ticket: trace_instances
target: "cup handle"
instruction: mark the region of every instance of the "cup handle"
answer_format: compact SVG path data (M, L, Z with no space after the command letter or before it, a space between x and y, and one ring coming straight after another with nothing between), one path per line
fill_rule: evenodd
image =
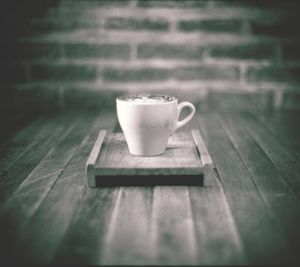
M174 132L191 120L194 115L196 110L194 105L192 103L184 101L184 102L179 103L177 107L177 120L174 131L172 132ZM181 113L181 111L186 107L190 109L190 114L186 117L180 121L179 122L179 118Z

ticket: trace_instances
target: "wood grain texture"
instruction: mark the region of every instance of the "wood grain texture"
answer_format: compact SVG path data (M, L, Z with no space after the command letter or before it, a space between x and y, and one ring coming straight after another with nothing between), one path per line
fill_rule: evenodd
M27 176L36 166L44 156L48 153L50 149L58 143L64 136L64 132L72 123L71 114L67 114L62 116L57 116L49 121L42 129L27 151L20 156L17 160L0 174L0 202L4 202L13 192Z
M94 189L88 188L70 224L69 228L58 248L53 261L54 264L91 264L93 265L100 264L105 249L104 244L105 244L104 239L110 225L112 212L117 206L119 194L119 188L112 187L108 188Z
M150 243L150 221L152 206L152 199L153 191L151 187L122 187L118 192L118 197L111 212L111 217L109 223L106 227L107 231L104 236L102 245L103 251L97 262L106 265L116 264L135 265L143 265L153 263L153 249Z
M195 237L197 246L197 264L202 265L236 265L249 264L244 248L227 200L217 171L214 164L213 167L209 164L204 169L204 174L205 178L203 186L190 186L188 187L192 212L195 231ZM184 126L191 131L199 127L198 115L197 112L195 117L188 125ZM200 141L206 149L208 144L207 145L200 134L201 140ZM209 150L208 150L210 159L209 162L213 161Z
M87 191L82 201L82 207L76 217L75 221L68 232L55 262L61 263L86 262L93 264L153 264L159 262L155 240L150 235L153 191L151 187L116 187L112 188L102 188ZM96 194L102 196L103 192L107 197L105 203L97 200L92 206L92 210L88 208L90 202ZM80 229L85 222L87 230L84 235ZM184 203L189 207L189 202ZM171 253L169 257L175 257ZM77 245L74 248L73 242ZM152 236L156 235L152 233Z
M273 214L265 203L257 189L256 185L244 164L241 160L238 153L214 114L200 114L199 124L202 135L207 145L218 171L221 183L240 236L251 265L257 263L264 264L293 262L293 255L285 233L278 223Z
M201 135L198 130L193 129L191 132L199 154L201 161L203 166L208 167L214 168L214 165L211 157L208 151Z
M53 148L49 152L41 162L18 187L12 194L1 208L0 215L1 218L0 225L1 238L0 247L4 246L7 252L1 257L1 261L5 262L6 260L10 261L10 258L13 257L13 248L15 245L15 241L18 235L22 232L22 228L29 220L32 215L38 207L43 195L47 193L51 186L51 181L56 178L61 170L54 170L51 168L60 163L62 168L64 167L63 162L55 162L57 155L53 156ZM50 121L46 119L42 124L33 125L38 126L38 128L30 126L30 130L28 133L34 135L31 131L35 130L40 135L44 133L45 128L49 130L47 123L51 125L53 130L58 130L51 122L53 119L58 123L60 119L51 117ZM70 128L69 124L65 124L65 132L62 136L62 139L68 135L69 131L73 129L76 119L75 119L70 122ZM30 139L30 136L25 135L23 140ZM18 136L22 136L24 132L27 133L27 128ZM47 188L43 187L49 182L49 187ZM36 147L34 151L28 150L32 153L36 153ZM38 141L36 140L31 142L34 143ZM40 132L39 130L39 126L42 130ZM13 180L15 177L11 176Z
M245 253L245 249L242 243L228 204L227 200L224 194L220 181L217 176L217 173L211 169L205 169L205 185L202 187L189 187L189 192L193 217L197 247L197 264L204 265L236 265L250 264Z
M17 261L17 263L26 262L31 264L48 263L52 260L61 241L82 198L85 192L85 163L99 131L102 127L110 129L115 125L115 121L110 112L102 112L92 124L89 132L82 142L80 146L76 151L74 155L47 195L43 200L38 209L30 220L23 229L22 233L18 236L16 249L14 250L15 257L12 262Z
M276 166L280 176L284 178L291 188L298 196L300 199L300 163L297 159L293 149L288 146L283 144L270 130L265 127L265 124L261 124L253 115L248 114L242 114L244 115L234 116L238 123L244 125L248 131L268 156L272 163Z
M292 246L292 249L296 249L300 247L300 232L297 225L300 225L300 201L285 181L280 175L277 169L262 149L243 127L242 124L238 124L236 116L231 114L220 116L220 121L227 134L241 157L257 187L257 189L265 203L275 215L279 223L285 230L289 236L289 242ZM272 144L276 147L276 142Z
M7 223L10 222L14 224L14 234L18 235L26 225L34 214L38 209L41 203L62 173L69 162L81 141L85 136L93 120L93 116L74 116L74 121L71 127L66 127L62 141L52 148L49 152L36 167L26 178L14 192L6 202L2 210L1 215Z
M45 116L37 119L31 123L28 126L21 130L16 132L7 142L0 147L0 175L7 169L15 163L19 157L29 149L30 149L31 144L32 146L40 134L40 132L49 122Z
M96 187L95 170L95 164L101 150L102 145L107 132L106 130L101 130L99 133L95 143L91 152L87 160L86 166L87 184L88 186L92 187Z
M120 174L125 175L149 175L194 174L198 174L202 173L202 168L203 166L199 156L193 139L190 133L176 133L170 137L166 151L164 154L152 157L139 157L130 154L123 133L116 133L112 134L108 134L106 138L104 139L100 154L95 165L95 169L96 175L116 175Z
M164 265L186 265L197 264L197 251L193 218L189 196L188 187L180 186L182 187L163 187L157 186L154 189L151 219L151 228L150 232L151 236L151 247L154 252L155 260L153 264Z
M194 136L189 132L174 133L170 138L166 152L162 155L151 157L144 157L134 156L130 154L123 133L113 133L107 134L104 131L100 133L87 162L87 179L89 187L110 186L143 186L166 185L203 185L203 165L202 160L199 155L203 153L203 160L210 159L207 150L202 151L206 146L202 143L200 147L199 138L201 138L198 132L194 129ZM206 161L207 167L212 167L211 163L208 165Z
M203 140L216 168L204 168L205 176L204 184L200 186L134 186L89 188L86 184L86 163L101 129L107 129L109 133L116 125L116 115L114 110L101 110L100 113L73 113L36 120L29 126L12 135L10 141L3 145L3 161L14 184L0 213L0 265L6 266L10 263L17 265L49 264L90 265L193 265L295 264L299 245L299 199L296 193L298 178L298 160L293 158L293 142L284 143L280 136L255 118L244 113L197 113L191 122L177 133L182 134L193 129L200 129ZM34 140L29 139L32 132ZM12 175L13 170L18 178ZM1 175L7 175L5 171Z
M283 144L287 144L291 149L295 145L300 144L300 125L299 121L300 113L299 111L280 111L278 112L268 112L256 114L256 116L274 135L278 137Z

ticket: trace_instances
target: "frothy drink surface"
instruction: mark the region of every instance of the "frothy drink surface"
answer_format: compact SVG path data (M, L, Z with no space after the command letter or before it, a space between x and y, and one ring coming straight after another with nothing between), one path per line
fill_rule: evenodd
M139 94L137 95L132 95L119 97L119 99L124 101L136 103L165 103L170 102L175 100L175 98L171 96L165 95L146 94Z

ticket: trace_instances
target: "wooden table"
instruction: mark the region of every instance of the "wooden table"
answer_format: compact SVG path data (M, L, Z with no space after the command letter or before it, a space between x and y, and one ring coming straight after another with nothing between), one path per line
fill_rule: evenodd
M97 264L185 265L194 264L244 264L299 263L300 233L300 143L299 112L253 114L244 112L198 112L190 124L180 131L199 129L216 166L217 170L206 172L204 186L109 187L92 189L86 186L85 167L87 158L100 130L120 131L114 110L104 110L89 112L65 112L61 114L41 115L27 121L21 117L17 122L11 122L1 130L0 185L1 217L0 225L1 263L38 264L56 263Z

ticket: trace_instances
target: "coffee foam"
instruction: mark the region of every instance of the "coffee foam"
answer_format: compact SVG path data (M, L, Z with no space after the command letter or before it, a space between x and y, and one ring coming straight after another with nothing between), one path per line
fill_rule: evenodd
M125 101L135 103L165 103L170 102L175 100L175 98L171 96L165 95L147 94L139 94L137 95L132 95L119 97L119 99Z

